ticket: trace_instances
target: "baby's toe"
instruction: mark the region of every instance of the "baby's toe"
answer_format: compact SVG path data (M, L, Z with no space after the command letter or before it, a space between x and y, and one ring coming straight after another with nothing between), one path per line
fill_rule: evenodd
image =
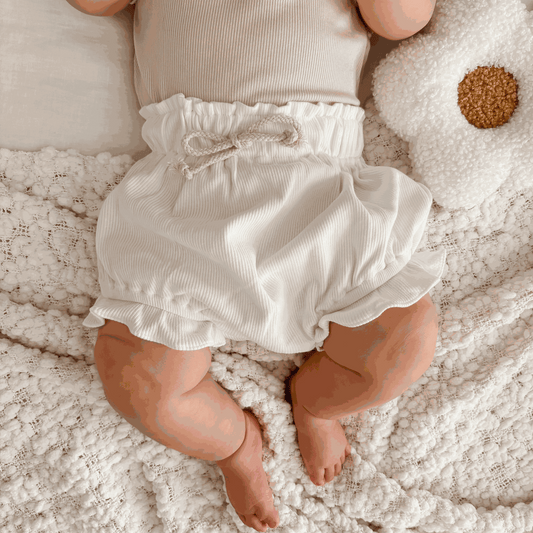
M274 528L278 527L279 523L279 514L277 510L272 506L268 506L264 505L258 507L254 516L258 521L261 528ZM261 531L266 531L266 529L262 529Z
M335 466L332 466L325 469L325 482L328 483L332 481L334 479L335 475Z
M245 523L248 526L260 532L266 532L267 528L267 526L260 521L258 517L254 514L255 515L243 515L239 515L244 524Z
M314 484L319 486L324 484L325 482L325 469L308 469L310 479Z

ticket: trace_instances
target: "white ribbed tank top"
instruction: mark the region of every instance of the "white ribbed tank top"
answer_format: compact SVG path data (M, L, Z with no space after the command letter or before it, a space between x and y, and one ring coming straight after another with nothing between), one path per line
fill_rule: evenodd
M241 102L251 107L260 102L284 106L290 101L341 103L359 106L358 92L361 74L370 49L370 33L364 26L356 9L356 0L137 0L134 18L134 83L141 107L162 101L178 93L208 102Z

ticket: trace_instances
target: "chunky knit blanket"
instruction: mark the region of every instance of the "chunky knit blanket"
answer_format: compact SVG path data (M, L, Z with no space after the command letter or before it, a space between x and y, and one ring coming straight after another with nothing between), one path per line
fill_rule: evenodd
M333 533L468 532L524 533L533 531L533 334L533 186L524 188L511 177L477 207L452 210L433 205L420 250L447 249L447 271L430 294L440 312L440 329L434 361L424 376L394 401L341 421L353 450L340 476L322 488L310 482L299 452L290 406L285 397L285 380L310 354L275 354L251 343L231 341L213 352L212 374L242 408L250 409L260 421L264 434L263 460L280 516L279 532ZM0 150L0 480L0 530L5 533L73 533L82 532L167 533L248 532L226 497L222 473L215 463L192 458L152 441L122 419L107 403L94 362L93 349L97 331L84 328L81 323L99 293L95 252L95 228L101 203L134 163L130 156L111 157L108 152L89 158L73 150L61 152L49 147L35 153ZM385 126L371 98L366 105L364 157L368 164L392 166L411 176L409 147Z

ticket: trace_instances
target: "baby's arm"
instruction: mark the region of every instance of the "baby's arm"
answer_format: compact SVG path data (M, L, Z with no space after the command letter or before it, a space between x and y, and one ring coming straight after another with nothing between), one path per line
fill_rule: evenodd
M112 16L127 7L131 0L66 0L69 4L79 11L86 14L97 16Z

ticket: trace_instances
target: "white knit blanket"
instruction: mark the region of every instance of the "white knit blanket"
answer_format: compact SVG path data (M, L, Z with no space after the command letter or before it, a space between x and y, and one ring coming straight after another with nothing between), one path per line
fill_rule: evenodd
M353 450L340 476L322 488L311 483L300 456L290 406L284 398L284 379L310 354L272 354L251 343L231 342L213 353L212 375L243 408L250 408L264 428L264 462L281 520L277 531L300 533L498 532L519 533L533 532L533 334L533 187L520 190L509 178L477 208L448 210L433 204L421 250L447 249L447 271L431 294L441 314L440 330L435 359L426 374L395 401L341 421ZM96 217L102 202L135 161L128 156L112 157L106 152L94 158L48 148L34 153L0 150L0 310L0 531L7 533L61 533L94 532L161 533L248 532L227 500L222 473L214 463L192 458L158 444L125 422L108 404L94 363L93 348L97 331L82 327L82 321L99 293L95 252ZM364 158L371 165L395 166L410 176L409 147L385 128L370 99L366 105Z

